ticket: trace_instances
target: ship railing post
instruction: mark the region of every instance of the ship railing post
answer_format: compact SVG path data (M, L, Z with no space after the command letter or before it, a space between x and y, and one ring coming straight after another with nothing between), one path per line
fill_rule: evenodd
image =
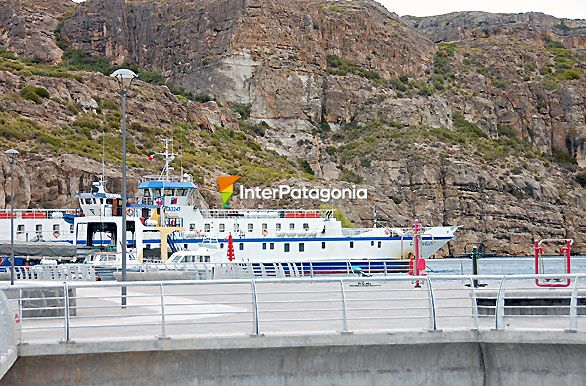
M479 329L479 321L478 308L478 304L475 290L474 281L471 276L470 278L469 276L469 282L471 291L472 307L472 311L474 323L474 329L477 330Z
M342 307L342 334L347 334L349 333L348 329L347 318L347 303L344 285L343 280L339 280L341 293Z
M573 332L577 331L578 308L577 299L578 291L578 287L577 283L581 276L575 276L570 303L569 318L569 331Z
M19 313L20 323L18 324L19 330L19 342L22 342L23 326L24 319L23 316L23 308L22 299L23 297L22 288L19 288Z
M251 285L252 307L252 316L253 316L252 320L253 324L252 329L252 335L256 336L259 335L259 316L258 303L256 286L256 282L253 278L250 283Z
M500 330L504 329L505 305L504 292L504 283L506 279L506 276L502 276L497 296L495 307L495 329Z
M160 294L161 316L161 334L159 338L161 339L165 339L167 338L166 329L166 318L165 307L164 288L163 283L160 283Z
M63 283L64 299L64 310L63 308L64 314L64 342L66 343L70 342L70 319L69 315L70 311L69 296L69 287L66 281Z
M427 276L423 279L427 281L428 294L429 310L429 330L433 331L437 330L436 316L435 303L434 295L431 281L431 277Z

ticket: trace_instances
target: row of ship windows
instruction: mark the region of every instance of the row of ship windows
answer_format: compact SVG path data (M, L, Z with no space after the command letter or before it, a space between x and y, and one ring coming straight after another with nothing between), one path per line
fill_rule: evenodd
M220 223L218 227L218 232L226 232L226 224ZM211 232L211 224L205 222L203 232ZM250 223L246 225L248 232L254 232L254 224ZM282 228L282 223L275 223L275 231L280 231ZM309 223L302 223L302 230L309 230ZM196 224L191 223L189 228L192 232L196 230ZM264 223L261 226L261 230L268 230L268 224ZM234 231L239 231L240 227L238 223L234 223ZM295 230L295 223L289 223L289 230Z
M25 232L25 226L24 224L21 224L17 225L16 233L19 234L24 234ZM37 224L35 227L35 232L39 234L43 232L43 228L42 224ZM61 231L60 226L59 224L53 224L52 229L53 232L59 232ZM70 226L69 233L73 233L74 229L74 225L72 223Z
M269 250L275 250L275 243L270 243L262 243L262 249L267 251L267 246ZM284 243L283 248L284 252L290 252L291 248L290 243ZM304 252L305 248L305 243L299 243L298 248L299 252ZM239 243L239 250L242 251L244 250L244 243ZM376 244L377 248L381 248L383 243L379 240ZM349 241L349 247L354 249L354 241ZM321 249L326 249L326 242L321 242ZM374 247L375 245L375 241L371 241L369 246ZM220 243L220 248L224 248L224 243ZM188 248L187 244L185 244L185 248Z

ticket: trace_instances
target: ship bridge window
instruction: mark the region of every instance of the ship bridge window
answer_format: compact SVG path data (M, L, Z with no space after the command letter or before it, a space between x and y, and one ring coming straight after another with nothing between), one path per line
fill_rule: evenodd
M248 226L248 232L253 232L254 227L252 223L249 223Z
M58 232L60 231L60 227L59 224L53 224L53 230L54 232Z
M371 241L370 245L371 243L371 247L374 246L374 241Z
M264 223L262 225L261 223L261 228L263 231L268 229L268 224Z
M113 204L113 200L111 199L106 199L106 204L111 205Z
M196 230L195 229L195 224L193 223L192 222L189 226L189 230L192 231Z
M309 230L309 224L307 223L303 223L303 228L305 231Z
M219 232L225 232L225 224L221 223L220 225L219 223Z
M211 225L209 223L205 223L207 224L204 224L204 232L210 232L211 228Z
M41 224L37 224L36 227L36 231L37 235L40 235L42 232L42 226Z
M265 250L266 250L267 244L268 243L262 243L262 249Z
M174 196L175 194L174 195L175 190L173 189L164 189L164 195L167 196Z
M281 229L281 223L276 223L275 227L276 231L280 231Z
M188 189L177 189L176 191L176 195L179 196L186 196L188 192Z
M289 229L292 230L296 229L295 228L295 224L294 223L290 223L289 225Z
M21 224L17 226L17 231L16 233L20 235L24 234L25 230L25 226L22 224Z

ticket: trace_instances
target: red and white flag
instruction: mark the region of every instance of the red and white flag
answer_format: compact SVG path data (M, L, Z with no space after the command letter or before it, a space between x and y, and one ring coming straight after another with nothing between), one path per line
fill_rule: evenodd
M153 154L152 154L148 156L148 161L152 161L153 160L155 155Z

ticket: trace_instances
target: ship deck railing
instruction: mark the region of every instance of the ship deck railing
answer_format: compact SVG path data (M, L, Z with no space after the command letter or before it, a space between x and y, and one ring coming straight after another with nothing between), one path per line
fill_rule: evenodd
M333 210L312 210L290 209L202 209L201 211L204 217L215 218L232 218L236 217L251 218L285 218L289 219L300 218L304 219L319 218L333 218Z
M14 218L21 219L58 219L63 218L65 214L72 215L81 215L82 213L80 209L14 209ZM11 218L11 209L0 209L0 219L7 219Z
M182 176L173 175L169 175L168 177L165 175L147 175L142 177L141 182L150 182L154 181L161 182L191 182L191 181Z

